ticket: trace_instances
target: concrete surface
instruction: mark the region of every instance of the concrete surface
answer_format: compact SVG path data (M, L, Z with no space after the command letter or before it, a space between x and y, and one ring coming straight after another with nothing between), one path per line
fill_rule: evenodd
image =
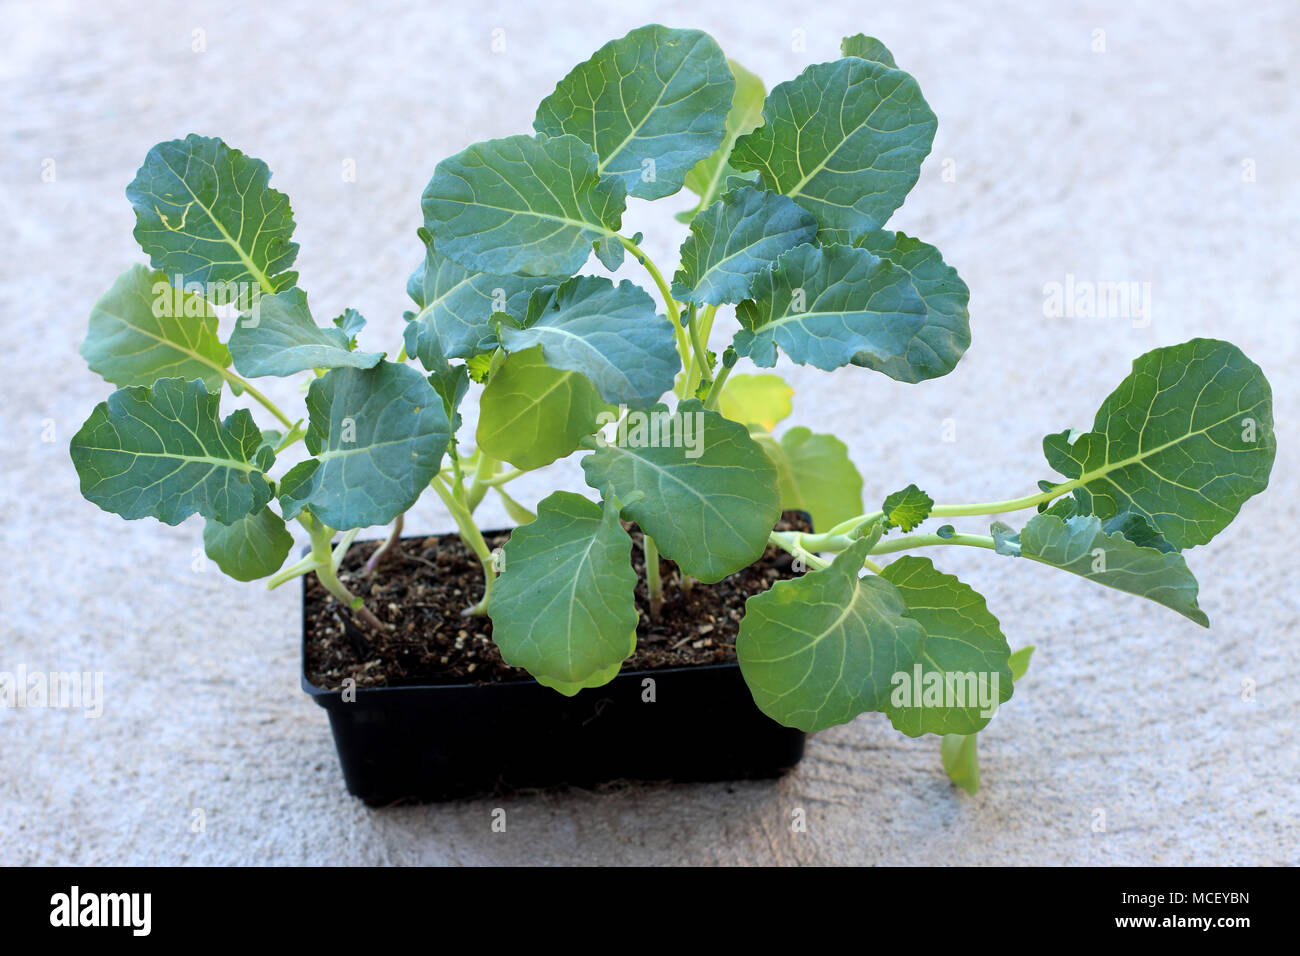
M0 579L0 669L103 671L105 713L0 709L0 830L6 863L854 863L1297 864L1300 749L1296 747L1298 602L1289 529L1297 526L1297 283L1296 68L1300 11L1292 2L1015 4L746 4L703 2L404 4L130 3L6 3L0 16L3 144L0 148L0 314L10 359L0 377L0 541L9 563ZM936 243L971 285L975 346L951 377L906 387L867 372L789 371L800 392L794 421L842 435L866 476L869 501L913 479L945 501L1022 495L1048 473L1037 444L1044 433L1083 424L1141 351L1201 334L1231 338L1264 366L1275 386L1280 449L1272 488L1212 545L1190 554L1214 628L1206 632L1160 607L1045 569L967 553L936 556L984 593L1014 645L1038 645L1030 675L982 738L985 790L972 799L945 783L935 739L906 740L876 714L814 737L799 772L779 783L633 788L602 795L552 794L506 800L507 833L490 830L491 801L372 812L344 794L324 715L298 691L298 591L237 584L197 561L201 524L127 523L81 500L66 442L108 388L77 357L91 303L139 254L123 190L151 144L198 130L267 160L296 212L302 282L319 317L356 305L369 319L366 346L397 350L406 275L418 260L419 195L438 160L475 140L528 130L534 105L568 69L608 39L648 21L700 26L770 85L836 53L840 35L864 30L883 38L920 82L941 123L919 185L892 224ZM1044 317L1044 286L1064 279L1150 283L1153 320ZM658 260L672 260L683 197L634 208L627 221ZM524 500L582 483L571 465L517 484ZM410 521L415 530L450 529L449 517L428 499ZM298 402L295 382L272 381L267 389L283 404ZM791 832L793 809L806 810L808 832ZM356 183L341 179L344 160L355 160ZM506 522L490 502L485 523Z

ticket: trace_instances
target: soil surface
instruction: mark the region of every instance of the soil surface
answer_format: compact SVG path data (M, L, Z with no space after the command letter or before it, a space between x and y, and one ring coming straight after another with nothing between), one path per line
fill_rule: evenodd
M315 686L337 690L348 677L361 686L490 682L531 679L524 670L506 665L491 638L492 626L488 616L463 617L461 611L478 600L482 592L482 570L472 552L454 534L402 539L371 576L362 576L363 566L380 542L357 543L349 551L340 569L340 579L392 628L385 634L366 627L321 587L313 574L306 579L307 677ZM789 555L770 546L758 562L712 585L697 583L685 592L676 564L660 558L665 600L657 620L650 619L641 535L635 525L626 525L633 540L632 562L638 576L635 598L639 615L637 651L623 664L626 671L735 661L734 642L747 597L767 590L775 581L794 576ZM776 529L811 531L804 514L786 511ZM509 532L484 534L489 547L500 547L509 539Z

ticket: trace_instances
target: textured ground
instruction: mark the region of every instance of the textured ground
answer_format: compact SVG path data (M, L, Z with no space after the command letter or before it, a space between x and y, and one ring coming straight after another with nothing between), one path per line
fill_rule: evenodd
M1292 254L1300 209L1294 51L1300 43L1300 12L1293 3L1075 3L1048 15L1043 5L803 3L793 16L771 0L741 18L723 2L574 3L389 4L186 3L4 4L0 11L0 229L0 320L13 362L0 373L0 543L11 564L0 577L0 668L104 671L105 715L0 709L0 832L7 862L84 863L1300 863L1297 598L1286 529L1297 526L1297 275ZM1263 365L1275 386L1280 450L1272 489L1211 546L1190 555L1214 629L1205 631L1161 608L1055 572L975 554L938 556L985 594L1013 643L1039 646L1029 676L983 737L984 791L972 799L946 785L934 740L903 739L877 714L815 736L799 772L776 784L633 788L607 795L559 794L507 800L508 832L490 832L491 801L372 812L344 794L324 716L297 688L298 591L237 584L197 562L201 524L126 523L81 500L66 443L107 386L86 371L77 351L91 303L139 253L123 189L151 144L198 130L266 159L295 207L302 279L320 316L356 305L370 320L366 343L397 350L405 276L418 260L418 196L438 160L475 140L527 130L535 104L565 71L606 40L646 21L703 27L770 85L834 54L843 33L878 34L919 81L941 121L933 152L896 226L937 244L970 284L975 345L951 377L906 387L869 373L788 372L799 391L795 421L840 434L853 448L871 500L912 479L946 501L1022 495L1047 471L1037 446L1043 433L1085 423L1139 352L1200 334L1231 338ZM1075 280L1151 283L1152 321L1044 317L1044 285ZM632 210L651 255L671 260L677 199ZM426 500L410 522L416 530L449 529L448 515ZM515 486L532 502L549 489L541 478ZM272 382L274 398L297 403L294 384ZM808 832L791 833L792 809L806 809ZM346 159L355 160L356 183L341 181ZM582 488L573 466L554 480ZM489 502L487 525L506 523Z

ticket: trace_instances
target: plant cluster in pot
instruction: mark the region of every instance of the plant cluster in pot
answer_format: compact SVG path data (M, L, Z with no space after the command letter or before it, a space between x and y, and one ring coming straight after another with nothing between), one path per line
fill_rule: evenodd
M609 43L563 78L537 109L533 132L474 144L439 163L423 195L422 261L406 284L414 302L396 358L360 347L365 321L354 309L318 324L294 270L293 213L262 162L198 134L154 146L127 191L149 266L128 268L93 308L82 354L116 388L70 443L84 496L107 511L174 524L201 514L206 552L230 576L277 585L304 578L304 688L328 710L349 790L372 803L611 779L714 779L783 773L801 758L804 734L880 711L906 736L941 735L944 768L966 790L978 787L976 736L1025 672L1031 647L1013 652L981 595L918 552L955 546L985 549L993 560L1027 558L1151 600L1207 625L1183 551L1212 539L1267 482L1275 451L1269 386L1259 368L1230 343L1202 338L1146 352L1100 408L1091 427L1046 436L1043 453L1060 477L1010 500L939 505L913 483L864 508L861 478L842 442L802 427L772 432L791 411L791 389L769 370L780 354L860 386L873 373L914 384L950 373L970 343L967 287L931 244L882 227L916 182L937 124L916 83L876 39L848 37L840 56L770 90L701 32L650 25ZM623 224L627 198L662 199L686 189L696 196L671 281ZM529 509L507 491L514 478L579 454L588 492L555 491ZM458 529L443 539L402 538L402 515L430 489ZM263 375L306 379L305 415L287 414L252 384ZM487 494L499 495L518 528L484 533L473 516ZM720 355L708 349L719 308L734 309L738 328ZM604 277L628 256L643 267L651 288ZM481 388L476 434L463 436L460 408L471 388ZM311 549L291 564L290 521L306 531ZM246 406L221 417L223 395L276 419L265 428ZM357 545L360 529L391 524L386 540ZM227 341L217 335L220 308L239 312ZM715 609L710 638L699 628L701 608ZM948 519L985 522L959 531Z

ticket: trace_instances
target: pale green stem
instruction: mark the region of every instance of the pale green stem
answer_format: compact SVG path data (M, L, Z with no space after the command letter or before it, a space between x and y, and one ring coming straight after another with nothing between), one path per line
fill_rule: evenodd
M219 369L220 373L225 379L233 384L238 384L248 395L261 404L269 411L283 424L291 430L294 424L274 403L245 379L228 369Z
M621 235L617 237L623 245L644 267L657 287L664 301L667 317L672 326L683 370L689 370L691 359L691 346L687 337L687 331L682 325L679 307L672 294L669 286L659 269L643 250L631 240Z
M310 534L314 570L323 587L340 602L353 611L369 626L383 631L387 626L366 607L362 599L352 594L338 578L330 543L334 531L312 517L304 511L298 518Z
M710 388L704 404L706 409L716 409L719 400L726 381L730 374L734 366L728 366L724 364Z
M1047 491L1019 498L1002 501L955 505L935 505L930 512L930 517L949 517L990 515L1023 510L1039 506L1083 485L1082 481L1076 479L1058 485ZM861 525L883 517L883 512L878 511L855 516L832 527L825 535L830 536L842 535Z
M478 507L490 486L488 482L495 473L498 462L485 454L481 447L477 452L477 458L469 489L466 495L466 506L471 514Z
M334 549L331 561L334 572L337 573L347 552L360 532L360 528L355 528L347 531Z
M371 555L363 567L362 573L366 575L373 574L385 556L395 548L404 527L404 513L398 515L392 525L389 533L385 540Z
M880 541L869 553L876 556L924 547L952 545L974 547L995 550L995 542L990 536L955 533L948 537L943 537L937 534L924 534L910 535Z
M645 561L651 620L657 620L662 607L663 593L662 583L659 565L659 551L653 538L643 532L642 538Z
M442 501L457 524L463 542L474 552L482 567L484 575L484 594L479 603L461 612L465 616L475 616L485 614L489 605L492 588L496 575L491 552L467 508L443 482L440 477L436 477L431 481L431 485Z

